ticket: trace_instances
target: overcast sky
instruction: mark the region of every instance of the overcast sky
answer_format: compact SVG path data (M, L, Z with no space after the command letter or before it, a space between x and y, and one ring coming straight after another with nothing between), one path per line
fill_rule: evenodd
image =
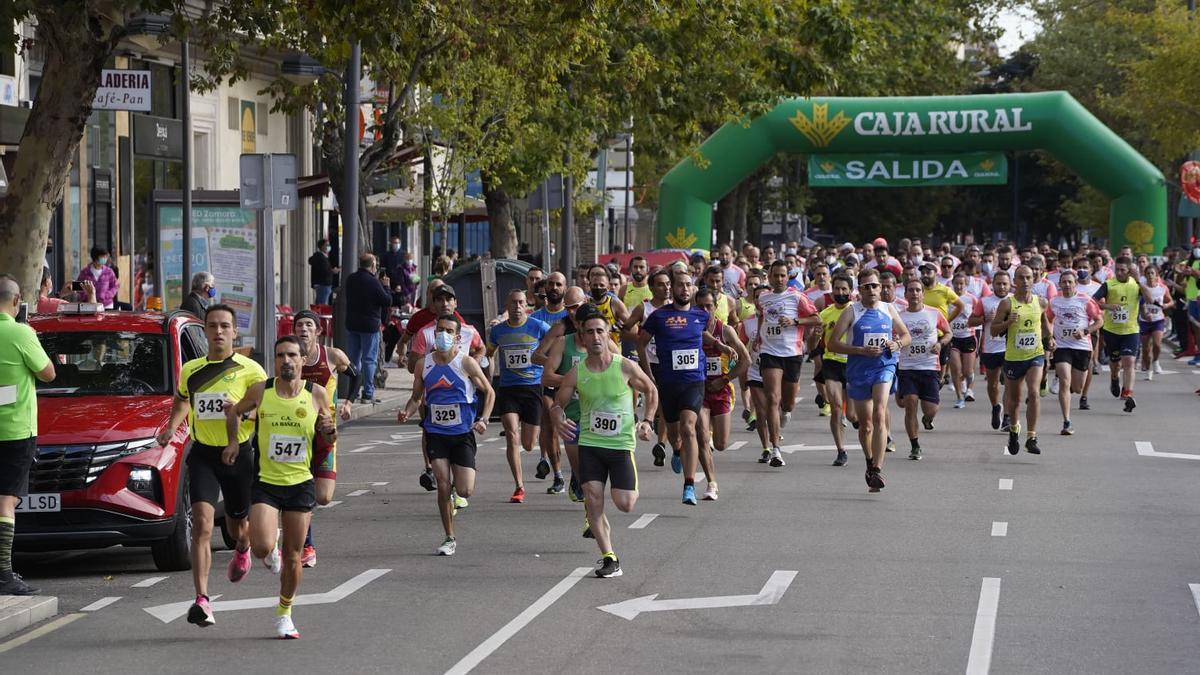
M1014 52L1025 42L1033 38L1037 33L1039 26L1032 18L1032 12L1024 7L1014 11L1006 11L1001 13L999 20L1000 25L1005 31L998 41L1000 56L1008 56Z

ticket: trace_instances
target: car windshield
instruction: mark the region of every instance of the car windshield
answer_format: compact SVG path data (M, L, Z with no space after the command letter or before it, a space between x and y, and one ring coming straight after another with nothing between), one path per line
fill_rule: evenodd
M36 383L39 396L149 395L170 393L166 343L164 335L132 332L72 332L38 334L41 344L55 365L56 379L48 383Z

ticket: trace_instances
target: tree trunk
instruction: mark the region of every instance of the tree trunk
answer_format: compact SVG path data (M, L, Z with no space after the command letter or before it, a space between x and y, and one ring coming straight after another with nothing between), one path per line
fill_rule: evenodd
M714 226L716 233L716 244L719 245L729 242L731 236L738 241L735 231L736 207L738 189L736 187L718 201L717 206L717 211L714 217Z
M513 222L511 198L505 188L495 183L494 179L483 173L481 178L483 191L488 217L491 242L491 251L493 258L517 258L517 233Z
M7 195L0 203L0 270L16 277L26 300L35 301L40 283L52 209L61 199L72 162L75 158L104 66L112 53L117 40L116 33L106 28L92 3L76 2L37 3L38 38L45 46L46 60L39 92L23 132Z

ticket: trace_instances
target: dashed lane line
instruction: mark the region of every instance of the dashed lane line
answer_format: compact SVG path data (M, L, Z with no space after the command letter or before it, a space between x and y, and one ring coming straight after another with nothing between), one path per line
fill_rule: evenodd
M1001 586L1001 579L984 577L982 581L968 661L965 675L985 675L989 674L992 657L999 597Z
M108 597L104 597L88 605L81 608L80 611L85 612L93 612L104 608L120 600L122 596L112 596Z
M360 489L354 491L347 494L347 497L356 497L364 495L370 492L370 490L364 489Z
M389 484L389 482L385 481L381 482L373 482L371 485L375 487L380 487L385 486Z
M629 529L645 529L653 520L657 518L659 514L653 513L647 513L638 518L638 519L629 525Z
M731 443L730 443L727 449L730 450L737 450L746 445L748 441L736 441Z
M1003 479L1002 477L999 481L998 489L1002 491L1011 491L1013 488L1013 479Z
M324 509L331 508L343 503L341 500L334 500L324 505L319 505L318 508Z
M148 578L132 585L132 588L148 588L169 578L165 576L157 576Z
M996 537L1003 537L1007 536L1008 530L1008 522L996 521L992 523L991 536Z

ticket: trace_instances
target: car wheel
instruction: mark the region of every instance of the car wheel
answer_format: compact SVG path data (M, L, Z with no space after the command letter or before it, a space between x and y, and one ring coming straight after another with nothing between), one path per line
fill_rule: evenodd
M186 472L180 485L175 516L175 527L171 535L165 539L155 542L151 546L152 556L158 571L179 571L191 569L190 551L192 538L192 516L188 480Z

